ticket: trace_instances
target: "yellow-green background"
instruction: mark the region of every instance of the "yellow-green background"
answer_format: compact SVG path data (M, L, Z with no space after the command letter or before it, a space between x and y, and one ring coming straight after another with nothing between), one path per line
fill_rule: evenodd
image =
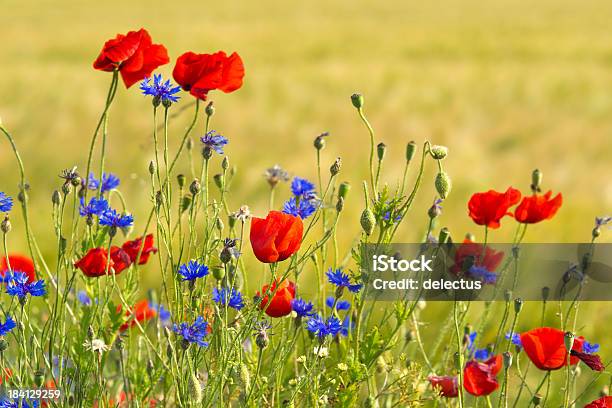
M402 172L405 144L412 139L447 145L451 151L444 164L455 184L440 221L458 238L470 230L482 239L482 231L467 217L466 204L472 192L515 186L528 193L531 169L538 167L544 172L544 188L563 193L564 203L556 218L528 229L527 241L578 242L589 240L594 216L609 213L612 202L612 30L612 3L594 0L488 1L272 1L36 1L0 0L0 117L14 135L24 159L31 188L34 228L45 253L52 259L54 244L50 218L50 195L60 185L59 170L77 165L83 172L90 138L103 103L111 75L90 67L105 40L120 32L143 27L168 48L172 62L160 70L169 75L175 58L183 52L239 51L247 67L244 87L234 94L210 94L217 107L212 126L231 140L227 152L238 171L229 205L249 204L257 216L267 210L267 186L261 172L277 162L293 174L315 179L313 138L322 131L332 132L323 156L325 170L338 155L345 163L340 177L354 185L339 232L341 249L346 250L359 230L358 216L363 204L359 184L367 170L368 138L348 98L356 90L366 95L366 112L376 131L377 139L389 145L384 178L393 185ZM136 217L137 228L142 228L149 198L147 165L152 156L150 101L141 96L136 86L126 91L121 85L110 115L107 168L122 177L121 189ZM433 163L429 163L425 185L408 221L399 232L401 241L420 239L426 225L425 212L433 197ZM594 327L611 316L606 303L583 309L585 332L603 343L610 331ZM0 191L16 193L17 171L5 141L0 142ZM492 240L508 242L514 232L513 220L506 218L502 229L492 232ZM177 141L188 120L186 114L171 123L172 143ZM11 248L25 250L16 211ZM277 203L287 195L287 186L280 187ZM178 107L191 101L185 94Z

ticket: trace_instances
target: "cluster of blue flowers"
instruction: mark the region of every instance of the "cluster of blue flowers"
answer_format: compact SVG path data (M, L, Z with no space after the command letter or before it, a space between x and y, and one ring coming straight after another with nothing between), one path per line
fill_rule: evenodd
M12 296L16 296L23 302L28 294L34 297L43 296L46 292L44 280L30 282L27 274L15 270L8 279L5 275L5 280L7 283L6 293Z
M321 340L328 336L334 337L342 331L343 327L341 321L337 317L332 315L326 320L322 318L319 314L316 314L307 321L306 326L307 329Z
M209 268L206 266L201 264L194 260L190 260L187 264L183 264L179 266L178 272L182 277L182 281L194 281L198 278L201 278L209 274Z
M10 332L16 327L16 322L8 315L6 315L6 319L4 323L0 323L0 337L7 335Z
M99 217L99 221L100 225L117 228L125 228L133 225L133 216L129 214L119 214L116 210L111 208L107 200L103 197L98 198L94 197L92 197L87 205L81 197L81 204L80 202L79 214L84 217L91 217L95 216Z
M212 297L213 301L220 304L237 310L241 310L245 306L242 294L240 292L233 288L231 290L228 288L220 288L222 289L213 288L213 292Z
M39 401L37 400L15 399L10 399L6 397L0 397L0 408L39 408L40 406Z
M149 307L157 312L157 315L162 325L163 326L167 326L170 324L171 320L171 312L162 305L156 303L150 302Z
M210 131L200 138L200 139L204 146L213 150L221 155L224 154L223 148L228 143L228 139L224 137L218 133L214 130L210 130Z
M483 361L489 359L492 355L491 351L487 348L477 349L476 346L476 342L477 332L475 331L470 333L466 336L467 344L467 350L469 355L477 360Z
M204 321L203 317L197 317L193 324L189 324L184 322L179 325L175 324L173 327L173 331L181 336L186 342L191 343L197 344L201 347L206 347L210 344L204 340L208 333L208 323Z
M291 189L294 196L284 203L283 212L294 216L298 216L304 220L313 214L321 204L320 199L317 197L314 184L304 178L295 177L292 182Z
M341 268L334 270L331 267L326 274L329 282L337 287L341 291L345 288L354 293L359 292L363 284L352 284L348 275L343 272Z
M151 83L151 78L145 78L140 85L140 89L145 96L152 96L154 99L154 104L161 102L164 106L168 106L178 101L179 97L174 95L181 91L181 86L174 86L169 79L164 82L161 74L155 74Z
M13 201L11 197L6 195L4 192L0 192L0 212L9 212L12 208L13 205Z
M497 274L494 272L490 272L486 267L473 265L470 268L468 272L471 277L479 280L487 284L495 284L497 280Z
M298 317L308 317L314 315L313 309L314 305L310 302L306 302L306 301L300 298L294 298L291 303L292 309Z

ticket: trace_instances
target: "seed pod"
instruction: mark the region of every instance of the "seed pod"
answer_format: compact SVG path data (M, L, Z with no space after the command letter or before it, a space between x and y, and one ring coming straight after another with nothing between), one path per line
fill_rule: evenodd
M340 197L344 199L346 199L351 187L349 182L341 182L338 189L338 197Z
M412 160L416 152L417 146L415 141L411 141L407 144L406 151L406 161L409 162Z
M382 142L377 145L377 156L379 161L382 161L384 158L386 151L386 145Z
M332 165L331 164L330 171L331 175L333 176L337 175L340 171L342 165L342 161L340 157L338 157Z
M177 175L177 180L178 184L181 189L185 186L186 178L184 174L181 174Z
M193 371L189 370L190 372L189 376L188 387L191 397L192 401L197 404L201 403L203 395L202 394L202 388L200 383L196 375Z
M367 208L362 212L360 220L361 226L363 230L368 236L371 235L376 225L376 219L372 211L368 208Z
M435 181L435 186L438 193L442 199L446 199L452 188L452 183L450 178L447 173L442 171L437 174Z
M448 152L448 148L444 146L436 145L435 145L430 148L430 153L432 157L436 160L441 160L445 158L447 156Z
M355 93L351 95L351 101L354 107L358 109L360 109L362 108L364 103L364 99L363 95L358 93Z

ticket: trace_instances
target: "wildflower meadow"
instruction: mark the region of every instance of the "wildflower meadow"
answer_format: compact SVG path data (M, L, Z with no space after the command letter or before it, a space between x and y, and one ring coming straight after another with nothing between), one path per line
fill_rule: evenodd
M253 144L252 155L265 155L271 166L254 170L267 193L265 206L237 200L236 181L249 163L232 162L231 145L244 142L223 130L228 126L218 119L214 97L241 98L240 91L252 73L240 50L169 50L154 33L142 28L111 35L104 44L82 44L98 57L81 65L108 80L107 92L98 94L99 119L78 142L84 157L47 175L54 185L48 192L45 236L34 226L30 197L36 186L30 185L28 160L19 149L20 135L12 133L10 119L0 123L1 145L19 178L19 186L0 183L0 202L2 246L0 264L0 407L520 407L612 407L609 328L584 334L593 321L581 290L591 282L592 259L612 224L612 216L585 214L585 234L574 238L588 248L570 269L557 271L561 282L579 289L574 298L555 299L555 287L538 288L536 299L518 297L518 287L541 271L518 271L518 259L531 231L556 222L568 199L543 169L515 168L525 181L520 185L490 186L483 182L467 201L453 200L453 186L466 175L447 170L454 149L431 140L416 143L409 137L400 145L383 144L367 112L372 100L358 92L346 95L345 104L362 130L350 145L337 145L329 132L313 134L311 147L300 158L309 170L298 174L280 157L270 157L264 146ZM421 296L388 300L376 295L373 274L364 269L366 247L382 253L402 240L397 231L404 226L423 232L417 242L422 262L428 251L447 251L453 263L448 273L492 290L505 282L512 287L487 300L467 300L453 293L452 301ZM150 115L150 126L139 131L150 140L147 167L126 155L126 167L147 181L139 195L123 194L124 179L109 164L109 142L125 136L109 132L115 111L123 109L118 94L139 94L141 109ZM456 232L446 227L445 210L460 206L473 229ZM402 151L400 178L391 180L385 176L390 150ZM368 156L358 169L343 165L343 158L359 150ZM509 231L511 251L499 252L493 244L499 231ZM358 183L344 181L347 173L367 175ZM360 228L353 238L340 240L350 225ZM42 239L53 241L53 255L41 250ZM180 119L188 122L179 132L171 123Z

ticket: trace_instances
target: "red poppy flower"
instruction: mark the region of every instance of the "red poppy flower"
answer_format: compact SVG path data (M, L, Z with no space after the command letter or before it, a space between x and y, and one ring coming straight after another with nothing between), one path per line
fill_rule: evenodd
M2 383L4 382L8 382L9 380L12 376L12 370L8 368L4 368L3 373L0 372L0 385L4 384Z
M116 246L112 246L110 254L111 254L111 259L113 263L112 269L114 270L115 274L119 274L130 266L132 262L128 253L121 248Z
M480 225L484 225L490 228L495 229L500 228L500 219L507 215L513 215L508 211L509 208L518 203L521 197L521 193L516 189L509 187L506 192L502 193L491 190L481 193L475 193L470 199L468 205L469 215L476 224Z
M274 282L270 288L270 294L275 293L270 301L268 296L264 296L259 306L261 310L268 305L264 312L271 317L282 317L291 313L292 309L291 303L295 296L295 283L285 280L277 286L277 281ZM262 295L268 291L269 285L264 285L261 292ZM257 295L260 295L258 291Z
M245 71L241 57L235 52L228 57L225 52L221 51L212 54L198 54L191 52L187 52L181 55L177 60L173 72L173 76L175 80L185 91L190 92L194 96L202 100L206 100L209 91L217 89L227 93L233 92L242 86Z
M605 396L593 401L585 406L584 408L612 408L612 396Z
M97 58L94 62L93 67L98 70L111 72L118 69L127 88L135 83L142 80L146 77L150 77L153 71L160 66L168 63L169 61L166 48L160 44L153 44L149 34L144 28L137 31L131 31L124 35L119 34L113 39L108 40L104 45L102 50Z
M490 272L495 272L502 261L504 257L504 252L495 250L489 246L486 247L482 244L476 243L467 239L461 244L457 245L454 259L454 263L450 271L457 275L461 272L467 259L470 258L473 260L473 265L479 267L483 267Z
M147 234L144 240L144 247L142 237L140 237L134 240L125 242L122 246L122 248L128 255L131 261L131 262L135 262L139 252L140 252L142 246L142 252L138 264L141 265L145 264L148 260L151 254L157 253L157 248L153 246L154 244L154 238L153 234Z
M531 224L550 219L555 215L562 204L562 194L558 193L555 197L551 199L552 192L548 191L546 194L542 195L535 194L524 198L515 210L515 217L518 222L527 224Z
M156 316L156 310L150 307L148 300L142 300L135 304L131 311L126 311L126 316L129 317L128 321L120 326L120 331L124 331L133 326L136 325L136 321L140 322L144 322L149 320ZM122 307L119 304L116 310L121 311Z
M564 332L555 328L543 327L534 329L520 335L521 342L524 349L531 361L541 370L556 370L564 367L567 363L567 352L564 341ZM572 349L578 352L582 351L584 337L575 337ZM575 365L580 359L575 356L570 356L570 364Z
M250 239L254 253L258 260L265 263L271 263L285 260L299 250L302 241L303 225L301 218L288 214L277 211L271 211L265 219L253 217L251 222Z
M78 268L83 272L85 276L92 277L98 277L106 274L106 270L108 259L108 255L106 249L100 247L90 249L87 254L75 263L74 266ZM111 256L110 265L111 268L115 265Z
M15 254L9 254L8 259L10 266L13 271L19 271L25 273L28 277L28 281L32 282L36 280L36 274L34 264L32 260L28 257L23 255ZM7 264L7 260L5 256L0 257L0 276L4 277L9 268Z
M441 396L446 397L458 397L458 380L456 376L439 376L431 375L427 378L433 388L438 390Z
M475 396L485 396L490 394L496 390L499 386L496 376L501 369L502 365L502 360L501 355L497 355L484 362L480 362L475 360L468 361L464 370L464 387L467 392Z

